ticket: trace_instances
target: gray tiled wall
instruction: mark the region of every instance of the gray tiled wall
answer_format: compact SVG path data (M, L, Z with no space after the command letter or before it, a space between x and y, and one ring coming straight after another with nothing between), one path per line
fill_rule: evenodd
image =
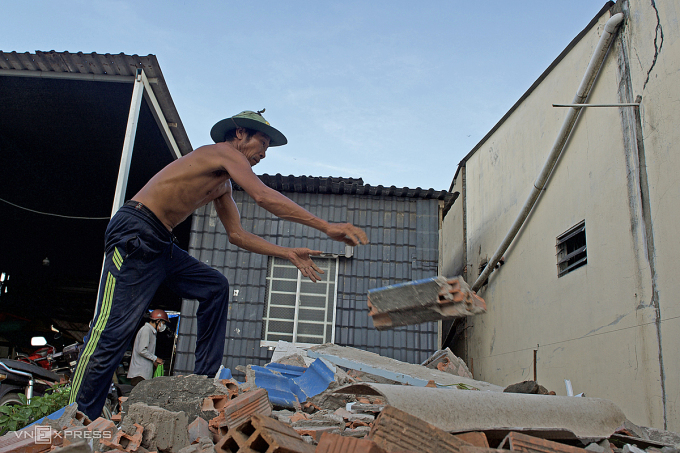
M436 275L438 256L438 200L406 197L307 193L284 193L289 197L316 215L332 222L350 222L364 229L369 237L371 244L355 247L353 258L344 258L345 246L308 227L278 219L259 207L242 191L234 191L234 198L240 210L243 228L281 246L306 247L340 255L335 344L355 347L411 363L421 363L436 350L436 324L429 323L380 332L373 328L367 307L367 289ZM260 346L268 258L242 250L228 243L226 233L211 204L194 213L189 253L195 257L221 271L229 279L231 296L223 363L237 378L243 376L235 370L237 365L262 365L268 362L272 352ZM174 374L186 374L193 372L196 335L196 301L183 302ZM236 288L240 295L232 297Z

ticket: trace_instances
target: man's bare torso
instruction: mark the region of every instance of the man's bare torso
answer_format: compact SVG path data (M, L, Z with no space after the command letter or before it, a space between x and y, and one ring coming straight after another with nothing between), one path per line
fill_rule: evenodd
M230 176L222 164L222 159L219 151L222 145L229 146L224 144L201 147L168 165L158 173L133 197L134 201L140 202L150 209L170 231L196 210L231 190Z

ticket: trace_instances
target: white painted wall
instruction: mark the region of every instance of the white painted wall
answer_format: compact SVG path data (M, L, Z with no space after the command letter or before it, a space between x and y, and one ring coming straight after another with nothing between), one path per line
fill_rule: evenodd
M538 383L565 395L564 379L571 379L575 392L613 400L635 424L680 431L680 347L680 315L678 265L680 245L676 232L680 217L680 47L677 2L656 2L664 39L646 87L644 83L655 56L656 11L649 2L620 0L617 7L628 11L616 42L612 45L588 103L632 102L637 95L642 95L642 131L650 204L643 204L644 170L639 164L633 109L585 108L542 197L506 255L506 263L478 293L487 301L488 314L469 318L468 365L474 368L474 378L503 386L533 378L533 350L537 350ZM480 263L493 254L519 212L551 148L567 112L550 104L571 103L610 13L606 13L486 141L469 157L454 184L463 194L444 220L442 232L442 270L460 269L464 203L466 211L468 283L476 280ZM555 237L585 219L589 264L558 279L557 275ZM648 254L649 233L653 233L652 254ZM643 209L650 209L647 224ZM460 179L465 171L465 188ZM628 62L630 77L624 72Z

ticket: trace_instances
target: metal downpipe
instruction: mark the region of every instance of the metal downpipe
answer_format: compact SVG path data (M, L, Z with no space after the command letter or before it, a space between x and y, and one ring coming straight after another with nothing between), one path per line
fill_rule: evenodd
M532 188L531 192L514 223L483 271L472 286L472 291L477 291L487 279L522 227L535 205L541 193L546 187L549 178L563 150L581 111L582 107L571 107L546 161ZM614 36L624 18L621 12L611 17L605 25L603 33L596 47L590 62L585 72L581 83L571 104L584 104L596 79Z

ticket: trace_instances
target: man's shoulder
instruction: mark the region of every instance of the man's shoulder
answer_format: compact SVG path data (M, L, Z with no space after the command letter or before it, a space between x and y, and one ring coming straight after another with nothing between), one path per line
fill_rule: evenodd
M209 144L201 146L190 153L191 154L198 154L221 153L225 153L229 154L234 153L240 153L233 145L228 142L221 142L219 143Z

